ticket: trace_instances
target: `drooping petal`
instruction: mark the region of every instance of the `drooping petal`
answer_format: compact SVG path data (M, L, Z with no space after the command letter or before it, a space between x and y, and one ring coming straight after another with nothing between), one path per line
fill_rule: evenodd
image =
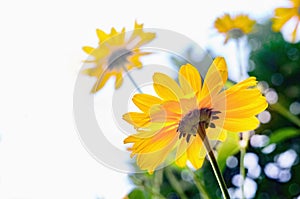
M181 139L180 141L179 139L179 142L176 153L176 165L178 165L180 167L184 167L186 166L187 158L188 158L187 155L187 149L189 146L189 145L186 141L185 139Z
M118 89L121 85L123 83L123 79L122 72L117 72L116 75L115 85L115 89Z
M115 75L115 72L104 72L97 80L93 87L91 91L92 93L96 93L98 91L102 88L103 88L103 87L109 79L110 77Z
M137 154L137 165L143 170L147 170L150 174L153 173L156 168L164 162L173 149L176 142L176 140L175 140L169 144L161 150L155 152L147 153L141 153Z
M171 128L167 129L163 128L163 129L151 137L144 138L135 136L129 136L126 140L125 138L124 143L134 142L133 148L129 148L132 152L131 156L137 155L137 162L138 166L142 169L147 170L150 172L154 171L166 158L171 151L174 147L177 140L176 134L176 130L175 128Z
M192 144L188 147L187 152L188 159L191 163L195 169L197 169L201 168L205 159L205 157L206 153L205 148L202 141L198 135L191 140Z

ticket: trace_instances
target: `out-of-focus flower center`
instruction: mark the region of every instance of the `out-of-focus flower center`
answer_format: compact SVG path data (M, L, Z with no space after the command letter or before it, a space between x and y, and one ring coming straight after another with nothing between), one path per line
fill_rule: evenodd
M229 37L232 38L237 39L243 36L244 34L241 29L237 28L233 28L235 29L231 29L228 34L229 34Z
M129 50L125 48L121 48L121 49L116 50L109 56L108 61L108 69L119 68L123 67L124 65L124 64L128 63L128 59L127 58L133 54L132 51Z
M300 18L300 5L298 8L298 14Z
M216 111L212 111L212 109L207 108L204 108L200 109L196 109L191 111L183 117L179 124L177 131L181 134L179 134L179 139L186 136L186 140L188 143L192 135L196 136L200 127L199 125L203 125L206 127L204 128L212 127L210 128L215 128L215 124L211 122L211 120L218 119L219 119L219 117L215 115L221 112Z

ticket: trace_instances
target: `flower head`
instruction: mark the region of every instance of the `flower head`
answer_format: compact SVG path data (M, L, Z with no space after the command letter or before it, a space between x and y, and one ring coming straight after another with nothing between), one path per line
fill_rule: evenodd
M291 38L292 42L295 42L297 34L297 31L300 20L300 0L291 0L291 7L285 8L276 8L275 11L275 15L273 19L272 29L276 32L279 32L285 24L293 19L295 19L295 27L291 35Z
M214 23L214 27L221 33L226 35L226 38L224 42L226 44L229 39L234 38L232 39L237 39L252 32L253 28L256 23L256 21L251 19L246 15L238 15L232 18L229 14L225 14L225 15L216 19Z
M136 94L133 98L133 102L142 112L131 112L124 114L123 119L135 127L137 133L127 137L123 143L133 143L132 147L128 149L132 152L131 157L136 156L137 164L141 169L152 172L167 159L169 155L175 152L173 159L179 167L184 167L188 159L196 169L201 167L205 157L206 153L201 137L203 134L210 140L216 140L223 141L226 139L227 131L235 132L239 132L256 129L259 124L259 120L254 116L263 111L267 106L266 100L256 86L257 83L255 78L251 77L233 86L224 91L224 84L227 80L227 67L224 59L219 57L215 59L208 71L203 83L201 77L196 68L189 64L183 65L180 69L178 74L179 84L167 75L160 73L155 73L153 77L153 86L158 97L146 94Z
M95 93L101 89L105 84L111 76L115 76L115 87L116 89L120 87L122 83L123 79L123 72L127 72L135 67L137 68L141 68L142 64L139 59L141 56L150 54L146 52L142 52L139 48L143 45L148 43L155 38L155 33L148 32L144 32L143 28L143 24L139 24L135 21L135 26L129 38L127 36L124 27L119 33L113 27L110 33L106 33L99 29L96 30L99 41L99 46L96 48L85 46L83 47L83 51L90 55L92 59L84 61L87 63L91 63L95 65L95 67L84 70L83 73L97 78L97 81L94 86L91 92Z

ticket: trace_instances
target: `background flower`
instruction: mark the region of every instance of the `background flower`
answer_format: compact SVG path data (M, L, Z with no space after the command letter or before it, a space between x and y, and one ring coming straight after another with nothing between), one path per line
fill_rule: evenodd
M290 0L291 4L291 7L283 8L276 8L274 12L275 12L275 15L273 19L273 23L272 27L273 31L278 32L282 29L285 24L293 19L295 19L295 25L293 30L291 34L291 41L295 43L296 39L298 27L300 20L300 0Z
M237 39L243 36L248 34L253 31L253 28L256 22L256 21L251 19L246 15L243 14L237 15L233 17L228 14L224 14L222 17L218 17L215 21L214 23L214 27L218 30L219 33L225 34L226 37L224 43L225 44L227 43L229 39Z
M105 84L111 76L115 76L115 87L116 89L120 87L122 83L123 79L123 73L127 72L135 67L137 68L141 68L142 64L139 59L141 56L150 54L146 52L142 52L139 48L143 45L148 43L155 38L155 33L145 32L143 30L143 24L138 24L136 21L135 24L134 29L130 37L128 40L124 27L119 33L113 27L110 33L108 34L101 30L97 28L97 35L99 39L99 46L95 48L88 46L84 46L83 49L85 52L91 56L92 60L86 60L85 63L93 63L96 67L84 70L83 73L97 78L97 80L91 92L95 93L101 89Z

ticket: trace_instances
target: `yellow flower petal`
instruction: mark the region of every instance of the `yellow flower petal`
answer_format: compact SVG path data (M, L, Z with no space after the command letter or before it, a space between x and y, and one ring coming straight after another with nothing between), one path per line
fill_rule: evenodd
M137 94L135 95L134 95L133 99L132 99L134 103L140 110L144 112L148 112L153 105L162 103L162 100L154 96L146 94Z
M217 57L213 62L210 67L207 73L205 78L203 87L201 93L201 98L203 98L209 95L212 97L214 97L223 89L224 85L224 84L227 80L227 67L225 62L223 58L221 57Z
M197 169L201 168L205 159L205 156L206 152L204 147L202 141L199 136L196 137L191 140L192 144L188 147L187 152L188 159L191 163L195 169Z
M181 139L176 152L176 164L180 167L184 167L186 166L187 158L187 151L186 153L188 146L189 148L189 144L184 140L186 139Z
M223 128L229 131L236 132L240 132L252 130L257 128L258 127L260 122L259 121L254 115L253 117L245 118L234 118L236 119L226 118L225 120Z
M209 140L215 140L222 141L222 142L226 140L227 136L227 131L219 127L215 127L217 128L209 128L206 130L207 132L206 134Z
M132 112L128 112L130 113L127 113L123 115L123 119L134 126L136 128L146 126L150 121L149 115L148 115L144 113Z
M283 27L285 23L291 19L295 14L296 13L292 12L293 8L278 8L276 9L275 10L275 17L273 18L273 22L272 27L273 31L278 32Z
M231 108L229 106L226 112L226 117L229 118L246 118L256 115L266 109L268 105L264 97L261 96L257 98L258 99L254 98L253 97L252 102L248 103L242 103L238 106L235 107L237 108Z
M115 85L115 89L118 89L121 85L123 81L123 77L121 72L118 72L116 75Z
M184 95L196 94L199 98L201 92L202 82L201 77L197 69L190 64L187 64L180 67L179 73L178 80L179 78L180 85L184 93Z
M166 100L173 100L175 101L184 96L183 92L176 82L173 79L166 75L161 73L156 73L153 75L153 79L154 83L153 85L156 92L160 97Z
M298 20L297 23L292 33L292 42L294 43L296 41L297 33L299 22Z
M105 72L105 74L104 72L98 80L97 78L97 80L93 87L91 91L93 93L95 93L101 89L105 84L111 76L115 75L115 73L113 72Z
M85 46L81 49L88 54L92 54L92 53L95 49L93 47L87 46Z
M96 29L97 37L98 35L99 43L100 43L104 42L108 37L109 39L109 35L107 34L103 31L99 29Z

